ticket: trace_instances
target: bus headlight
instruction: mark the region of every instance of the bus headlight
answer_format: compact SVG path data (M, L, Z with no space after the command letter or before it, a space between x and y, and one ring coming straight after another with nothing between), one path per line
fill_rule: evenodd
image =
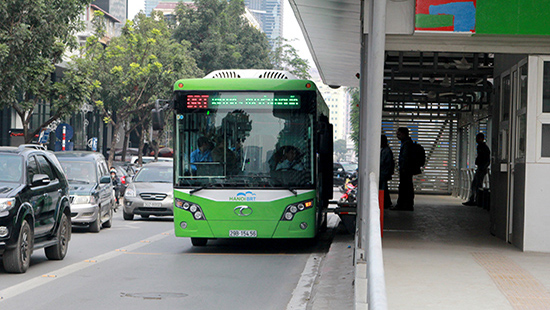
M203 212L201 207L197 204L190 202L177 198L175 198L174 201L175 207L180 209L183 210L190 212L195 220L206 220L206 219Z
M301 202L294 204L288 205L285 210L281 219L283 221L292 221L296 213L309 209L313 207L313 202L312 200L308 200L306 201Z
M290 221L292 220L294 215L290 212L285 212L284 217L285 220Z

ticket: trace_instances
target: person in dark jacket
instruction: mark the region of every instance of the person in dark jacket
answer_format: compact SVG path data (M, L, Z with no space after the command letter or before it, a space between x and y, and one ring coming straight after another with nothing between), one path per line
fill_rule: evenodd
M115 198L116 200L115 213L120 202L121 192L122 192L120 187L122 186L122 185L117 175L117 173L116 168L112 167L110 169L110 174L112 182L113 188L115 191Z
M392 150L389 146L387 136L382 134L381 139L381 143L380 166L379 189L384 191L384 208L387 209L393 206L392 204L388 188L388 181L391 180L395 167L395 163Z
M485 137L483 133L479 133L476 135L477 149L477 156L475 162L477 168L474 175L471 185L471 193L468 200L462 204L468 206L473 206L477 205L477 191L482 185L485 175L487 174L490 163L490 150L485 142Z
M406 211L414 211L414 195L413 176L418 168L415 167L413 155L413 142L409 135L409 131L407 127L400 127L397 129L396 136L401 142L399 157L399 183L397 204L389 209L391 210Z

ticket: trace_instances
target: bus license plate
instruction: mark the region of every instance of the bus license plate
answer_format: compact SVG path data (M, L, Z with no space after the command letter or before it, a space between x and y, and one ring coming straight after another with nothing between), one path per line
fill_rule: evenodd
M162 205L162 203L160 202L144 202L144 207L161 207Z
M257 237L257 231L255 230L230 230L229 233L229 237Z

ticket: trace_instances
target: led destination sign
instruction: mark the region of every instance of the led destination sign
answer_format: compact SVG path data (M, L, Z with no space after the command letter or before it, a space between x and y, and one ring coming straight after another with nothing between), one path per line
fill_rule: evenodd
M275 107L285 109L299 109L301 103L299 95L289 94L259 93L254 92L252 93L219 93L207 95L206 94L192 95L187 95L186 107L189 109L226 109L224 108L231 109L239 108L248 109L257 109Z

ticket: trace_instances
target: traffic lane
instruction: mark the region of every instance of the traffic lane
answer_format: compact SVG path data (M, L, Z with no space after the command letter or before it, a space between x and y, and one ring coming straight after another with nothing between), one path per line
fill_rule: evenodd
M58 278L48 279L48 283L0 302L1 309L19 309L23 301L27 308L56 309L68 309L77 306L85 309L100 306L115 308L130 306L139 309L150 308L152 299L156 301L155 305L163 308L182 307L193 309L258 309L258 304L263 309L283 309L289 300L311 251L317 251L321 246L307 247L275 240L265 240L257 242L217 240L211 245L201 248L193 248L188 238L176 238L171 234L152 242L146 238L139 249L128 249L121 247L110 259L93 261L67 275L57 275L55 270L48 275ZM24 296L32 293L33 300L29 301ZM244 254L242 246L248 249Z
M80 262L95 256L99 253L104 253L144 239L152 235L167 231L173 230L173 219L169 217L152 218L145 220L123 221L121 212L117 212L114 217L112 227L107 229L103 228L99 233L90 233L84 228L73 228L68 250L66 257L62 261L48 260L46 257L43 249L36 250L31 257L31 266L25 274L9 274L4 271L2 263L0 265L0 291L6 288L27 280L41 276L50 272L78 262Z

